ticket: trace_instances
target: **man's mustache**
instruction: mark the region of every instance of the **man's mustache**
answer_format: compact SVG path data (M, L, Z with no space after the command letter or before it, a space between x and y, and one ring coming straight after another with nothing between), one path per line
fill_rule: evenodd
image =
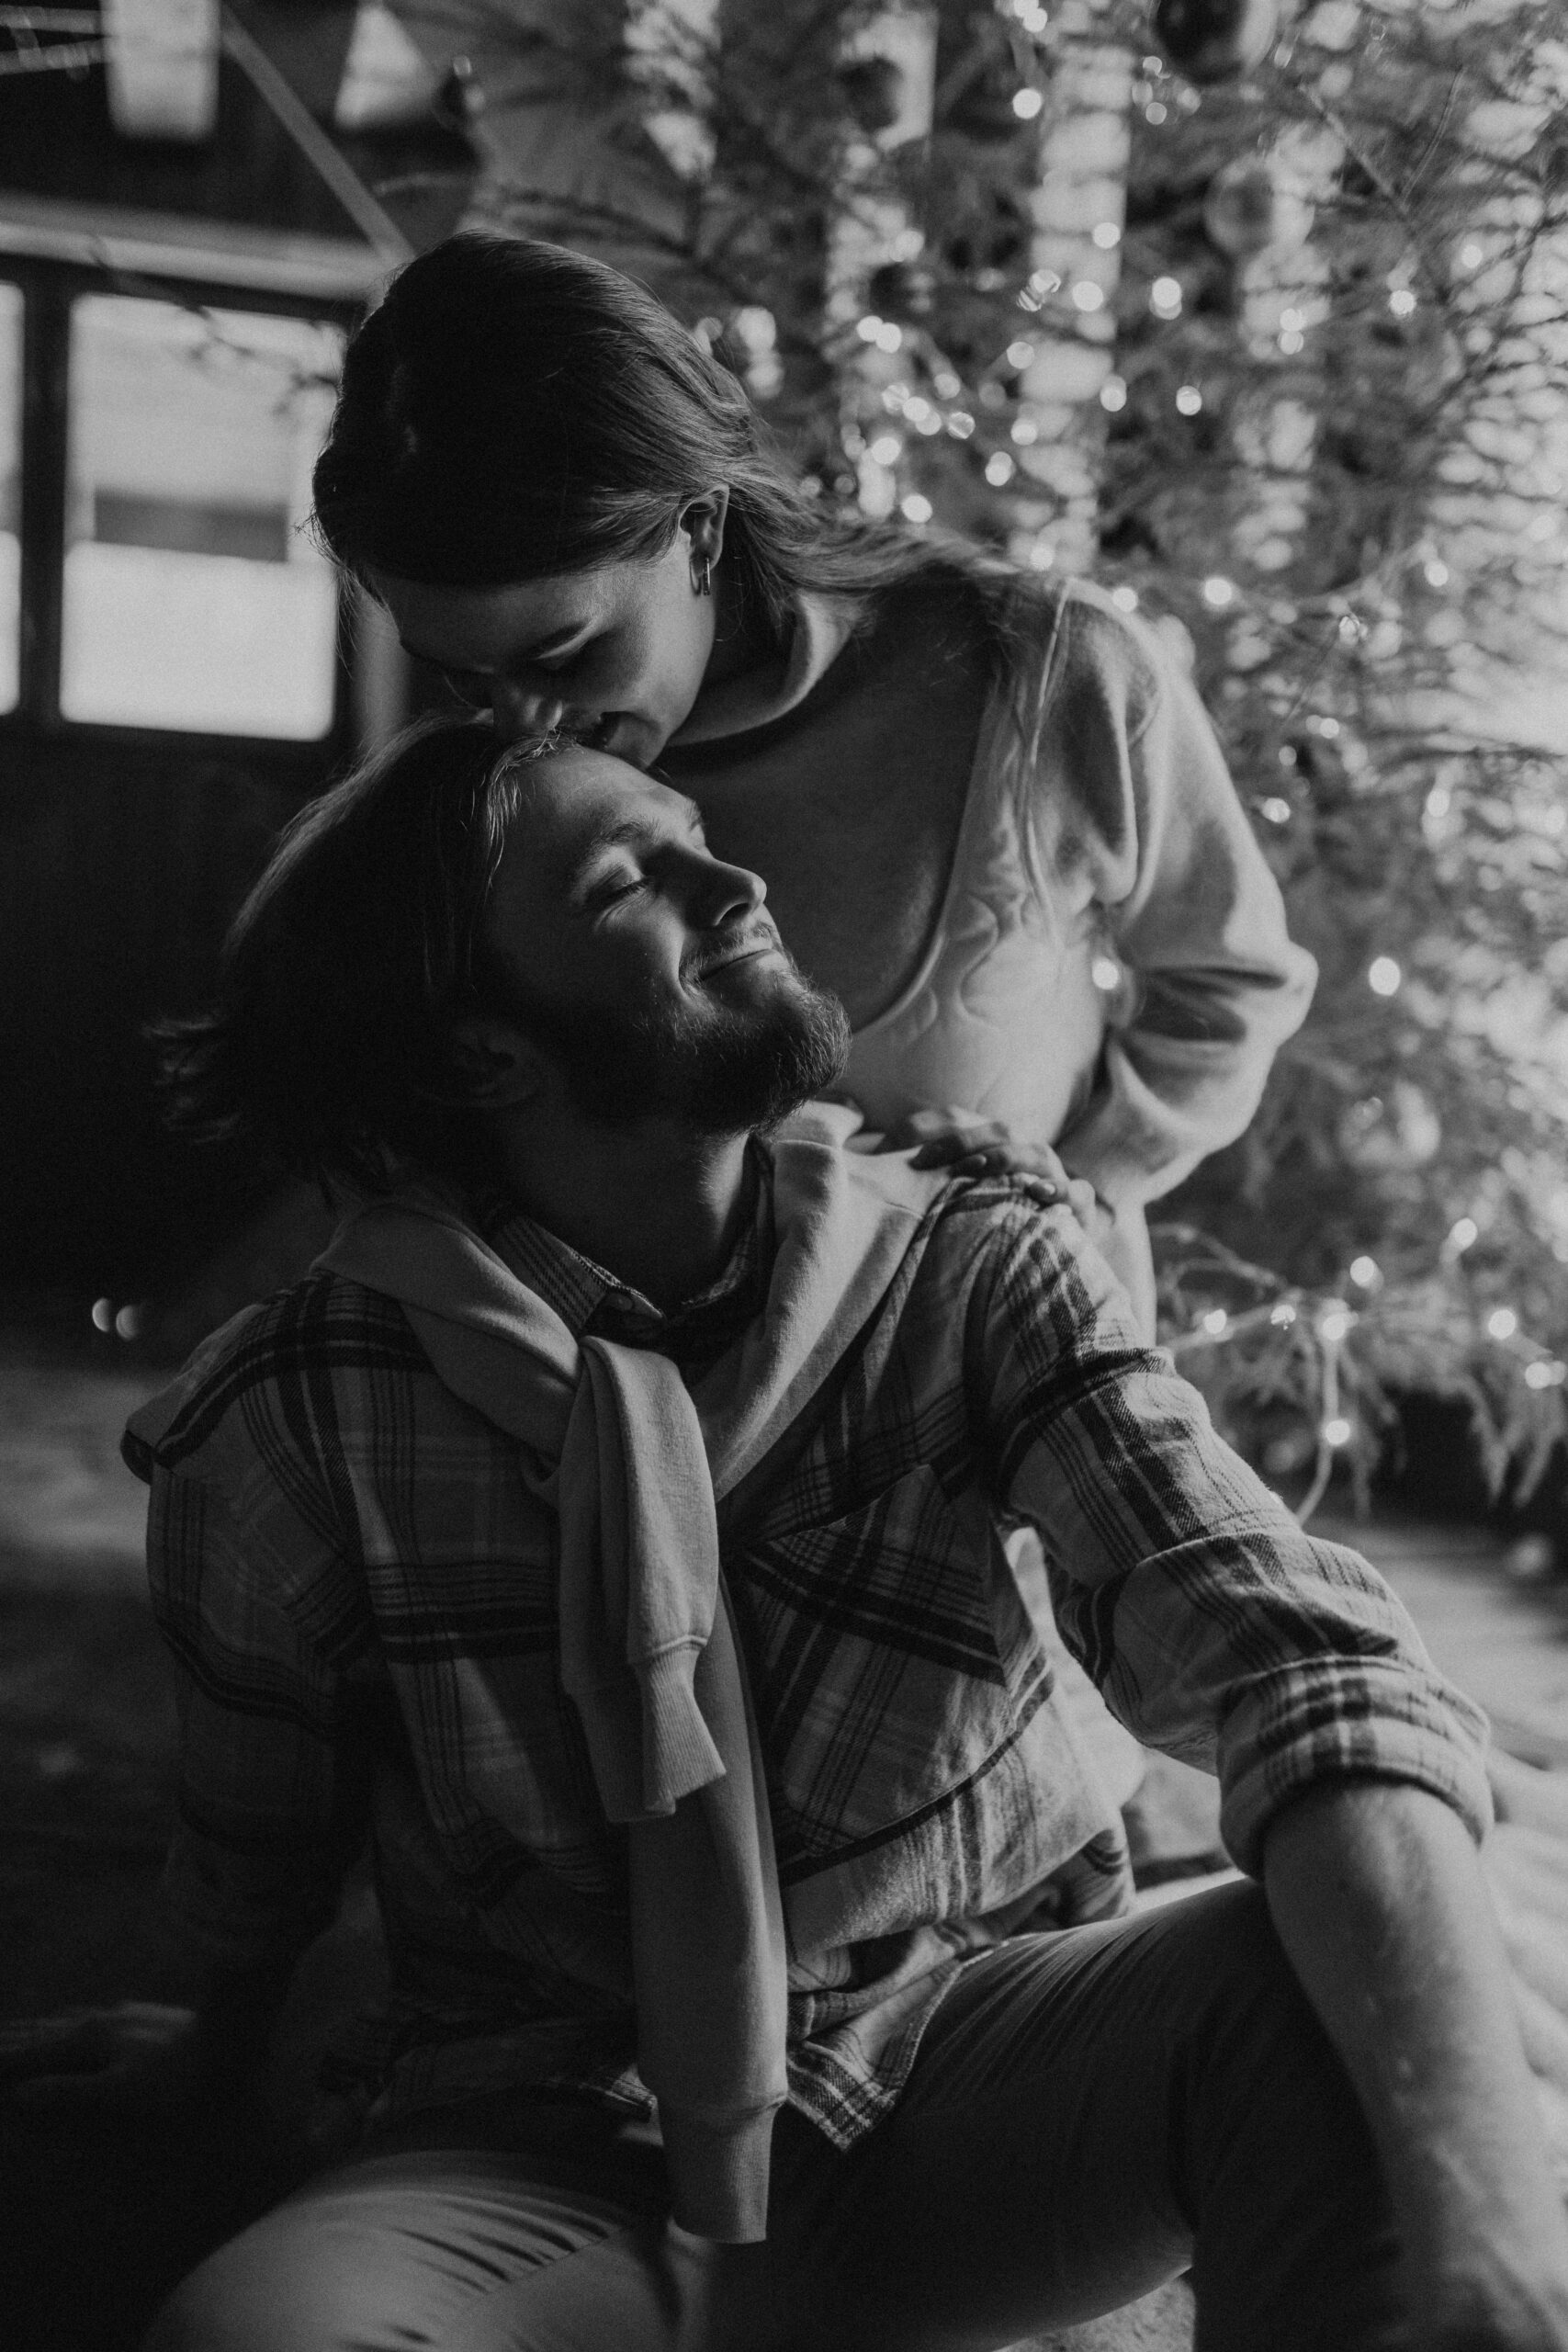
M769 920L750 918L689 958L683 967L682 978L698 980L708 972L746 955L764 949L785 954L775 926Z

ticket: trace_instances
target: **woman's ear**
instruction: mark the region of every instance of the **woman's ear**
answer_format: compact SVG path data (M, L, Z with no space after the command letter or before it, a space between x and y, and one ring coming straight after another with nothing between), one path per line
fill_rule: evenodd
M678 526L688 535L693 560L716 565L722 553L729 495L728 485L720 483L688 500L681 511Z
M451 1087L435 1097L451 1108L484 1113L516 1108L534 1098L546 1081L547 1066L541 1050L511 1023L495 1017L475 1013L455 1023L448 1041L447 1061L451 1076Z

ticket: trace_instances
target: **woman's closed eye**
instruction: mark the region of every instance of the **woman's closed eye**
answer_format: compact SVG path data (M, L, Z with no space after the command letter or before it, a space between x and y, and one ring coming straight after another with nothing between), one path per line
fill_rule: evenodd
M441 675L450 693L466 707L487 712L491 707L497 682L496 673L442 667ZM579 647L565 655L533 661L528 666L535 673L552 679L561 679L578 666L586 649Z

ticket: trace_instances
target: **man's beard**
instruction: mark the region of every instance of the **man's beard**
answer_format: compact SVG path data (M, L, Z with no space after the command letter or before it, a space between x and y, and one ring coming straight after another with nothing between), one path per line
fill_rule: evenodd
M849 1020L836 998L813 987L790 960L761 1003L660 1006L646 1014L628 1014L613 1008L570 1006L530 995L511 1009L521 1028L557 1061L571 1107L593 1123L619 1131L655 1118L670 1118L700 1134L721 1136L768 1130L838 1080L850 1049Z

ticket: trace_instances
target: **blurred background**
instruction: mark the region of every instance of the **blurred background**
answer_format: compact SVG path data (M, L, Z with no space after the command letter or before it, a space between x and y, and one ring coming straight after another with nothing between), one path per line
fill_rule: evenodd
M0 5L0 2010L14 2014L127 1990L131 1928L157 1865L170 1722L140 1582L141 1493L117 1462L124 1416L200 1335L307 1263L327 1230L319 1202L231 1153L199 1154L159 1132L144 1023L202 1001L224 927L282 822L352 758L440 696L322 562L308 530L309 483L348 327L393 266L462 222L560 238L644 277L749 388L813 497L967 536L1025 565L1091 575L1190 662L1322 986L1249 1133L1166 1203L1157 1240L1165 1335L1232 1437L1303 1513L1373 1514L1359 1532L1527 1761L1568 1763L1568 93L1562 0L103 0L102 8ZM92 2211L33 2255L17 2345L113 2346L217 2219L209 2202L172 2222L169 2149L18 2157L9 2215ZM243 2209L262 2159L234 2144L202 2158ZM141 1982L179 1991L175 1962L142 1951Z

